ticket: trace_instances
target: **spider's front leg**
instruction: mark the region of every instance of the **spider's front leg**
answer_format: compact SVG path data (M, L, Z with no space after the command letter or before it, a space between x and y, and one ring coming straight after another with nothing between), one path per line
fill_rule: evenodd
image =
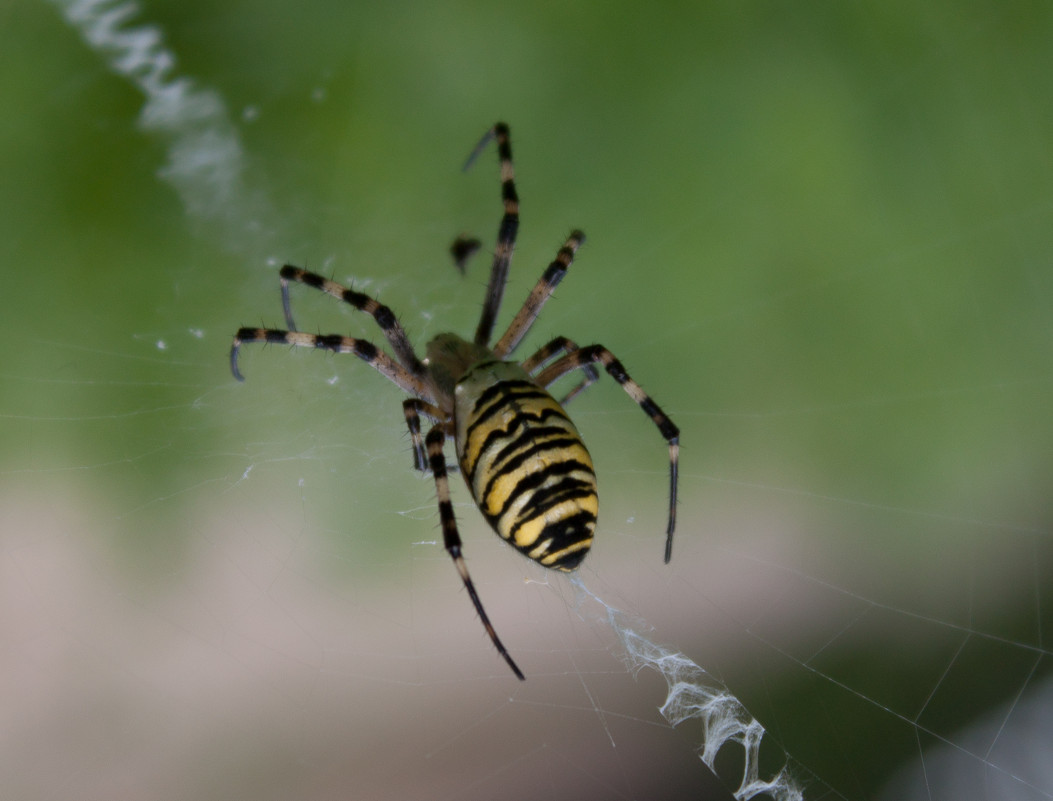
M405 331L390 308L367 295L344 286L320 275L292 265L285 265L280 272L281 291L284 315L289 329L293 332L297 330L291 311L290 283L298 283L323 292L373 317L393 349L400 364L415 377L420 378L425 374L425 366L416 355Z
M570 235L529 295L506 331L494 346L493 351L498 358L505 358L514 351L533 325L541 311L567 273L578 250L585 241L585 234L579 230L575 230Z
M431 398L432 389L427 383L368 341L336 334L322 335L276 329L243 327L238 330L232 343L229 359L232 373L239 382L245 380L237 365L242 345L253 343L286 344L292 346L326 350L336 353L348 353L356 355L406 392L424 398Z
M492 140L496 140L500 167L502 205L504 212L499 227L487 292L475 337L476 344L487 345L490 341L493 329L502 300L519 224L519 202L515 185L509 131L505 123L498 122L483 137L466 162L465 170L471 165L479 154Z
M525 680L525 676L518 667L499 638L484 609L469 574L462 552L462 544L457 527L450 495L446 465L443 447L445 440L444 423L439 423L432 427L426 438L427 452L430 467L435 481L445 549L452 558L475 608L493 644L517 677L521 680Z

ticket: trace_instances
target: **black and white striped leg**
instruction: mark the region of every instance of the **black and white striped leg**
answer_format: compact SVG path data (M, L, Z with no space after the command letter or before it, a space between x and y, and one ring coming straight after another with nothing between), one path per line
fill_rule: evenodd
M514 181L514 172L508 125L498 122L486 133L467 160L464 168L468 169L489 142L496 139L500 166L501 191L504 213L500 222L486 297L474 341L484 346L489 344L504 292L510 262L514 248L519 222L519 203Z
M428 459L435 482L445 548L453 560L474 606L493 644L517 677L525 681L525 677L502 643L484 610L468 571L462 552L462 543L458 532L450 495L445 456L443 450L445 438L444 425L440 423L431 428L426 439Z
M364 293L358 292L317 274L292 265L285 265L280 272L282 300L286 323L291 331L296 329L291 310L289 283L299 283L323 292L354 307L372 316L382 330L400 362L408 371L417 376L424 376L426 368L416 355L407 335L390 308Z
M493 352L498 358L503 359L513 352L528 332L544 306L566 274L578 249L585 242L585 235L579 230L575 230L570 235L529 295L507 330L494 347Z
M260 342L328 350L337 353L352 353L369 364L407 393L430 399L431 391L425 382L368 341L340 335L318 335L295 331L245 327L238 330L234 338L230 353L230 367L235 378L240 381L245 380L238 367L239 350L243 344Z
M549 366L536 376L538 383L546 387L560 377L587 364L599 362L654 422L661 434L668 441L670 465L669 511L665 554L665 563L671 560L673 534L675 529L677 497L679 445L679 429L659 407L627 373L622 365L609 350L600 345L591 345L570 352Z
M555 357L575 352L580 349L578 345L566 337L556 337L522 363L523 368L532 375L538 370L543 368ZM560 400L560 405L564 406L571 400L593 383L598 380L599 374L593 363L590 362L579 366L586 377Z
M406 423L411 436L414 456L414 469L425 473L429 468L425 450L424 439L421 433L420 414L435 422L442 422L444 415L440 409L428 403L417 398L410 398L403 401L403 406Z

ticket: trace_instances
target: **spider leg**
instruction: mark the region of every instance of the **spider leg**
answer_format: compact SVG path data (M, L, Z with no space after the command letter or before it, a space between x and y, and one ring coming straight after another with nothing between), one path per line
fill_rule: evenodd
M446 416L441 409L418 398L408 398L403 403L404 413L408 429L412 440L414 452L414 469L423 472L428 471L428 465L423 438L421 434L420 419L421 414L435 422L439 423L444 422Z
M356 308L372 316L380 327L402 365L415 376L423 376L426 372L426 368L416 355L407 335L390 308L367 295L356 291L317 274L292 265L285 265L280 272L282 300L286 322L290 330L297 330L292 315L289 288L290 282L299 283L321 291Z
M499 359L503 359L513 352L530 329L543 307L566 274L578 249L585 242L585 235L579 230L575 230L570 235L529 295L509 327L493 348L494 355Z
M533 375L535 371L547 364L554 356L572 353L580 349L577 344L565 337L557 337L545 345L522 363L524 370ZM599 375L594 365L590 362L579 366L586 377L558 402L564 407L571 400L593 383L598 380Z
M504 212L499 228L486 297L474 341L481 345L488 346L501 303L506 282L508 270L514 247L519 223L519 203L514 182L514 172L508 125L498 122L487 132L473 151L465 165L466 170L493 138L497 140Z
M669 512L665 553L665 563L671 560L673 534L675 529L678 479L679 429L659 407L627 373L622 365L609 350L600 345L593 345L571 351L538 374L535 379L541 386L547 386L563 375L592 363L600 362L609 373L652 420L669 444L670 471Z
M235 378L240 381L245 380L238 367L238 359L241 346L247 343L264 342L328 350L337 353L352 353L369 364L407 393L431 400L432 392L425 381L411 372L368 341L339 335L317 335L294 331L245 327L238 330L234 338L230 353L230 367Z
M525 677L502 643L484 610L468 571L462 552L462 543L458 532L450 495L446 464L443 448L445 439L444 424L440 423L431 428L426 439L428 458L435 481L445 548L453 560L475 608L493 644L517 677L525 681Z

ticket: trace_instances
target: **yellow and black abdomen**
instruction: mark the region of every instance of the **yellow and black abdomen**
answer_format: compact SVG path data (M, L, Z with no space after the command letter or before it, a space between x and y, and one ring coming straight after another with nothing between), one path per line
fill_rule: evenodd
M495 360L475 364L455 385L456 446L461 470L477 505L497 533L529 557L547 567L569 571L577 567L589 550L596 525L598 502L592 461L575 426L554 398L515 363Z

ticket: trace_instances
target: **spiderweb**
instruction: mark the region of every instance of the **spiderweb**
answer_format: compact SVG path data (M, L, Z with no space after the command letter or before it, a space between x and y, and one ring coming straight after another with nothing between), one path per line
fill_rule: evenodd
M370 95L375 69L400 75L400 62L371 44L372 31L391 32L384 40L434 52L432 86L437 99L447 81L469 93L486 55L533 64L525 43L546 38L581 14L556 23L538 9L538 39L477 51L492 31L523 27L475 8L470 15L260 7L253 22L114 0L55 0L9 13L11 61L31 59L35 47L62 57L54 65L37 65L42 100L13 106L55 124L81 97L103 103L53 142L13 133L9 149L53 156L25 160L47 192L24 191L15 221L37 217L64 236L35 239L31 250L14 223L15 264L42 264L40 277L19 273L5 339L25 354L4 369L1 664L9 699L0 760L12 797L584 798L1053 798L1048 598L1052 296L1047 270L1051 205L1040 19L1031 31L988 9L930 20L900 10L916 34L901 35L894 11L777 18L656 16L621 23L690 37L697 46L647 49L662 58L673 81L665 95L633 99L640 117L676 120L684 104L704 106L700 136L735 127L740 93L780 130L778 144L748 125L719 140L729 148L653 172L575 137L586 117L530 127L515 143L525 224L507 302L512 305L551 256L564 230L583 219L597 263L583 259L539 325L608 344L683 429L682 523L672 566L661 565L663 447L617 387L595 387L570 410L594 453L603 494L598 546L573 581L525 563L493 541L462 492L456 507L483 602L529 680L515 686L480 631L438 540L431 487L411 472L395 394L339 360L269 348L247 355L248 390L225 375L224 351L237 325L277 322L276 270L283 259L311 266L381 296L401 314L416 343L442 330L470 331L485 264L461 286L437 246L458 233L454 225L496 223L496 178L461 179L455 168L482 127L517 108L491 100L456 115L422 92L386 105ZM862 164L861 147L872 136L918 180L847 232L820 226L837 219L825 205L803 230L783 222L777 201L740 184L734 165L756 162L773 197L790 185L837 197L836 173L894 180ZM959 155L909 102L916 117L889 116L916 84L931 79L951 91L935 95L951 119L975 121ZM245 57L280 30L316 73L279 54L261 93L223 49ZM342 120L335 98L351 96L374 113L409 106L431 123L420 138L366 115ZM338 332L359 322L319 298L297 297L298 319ZM113 166L53 167L84 143L112 136ZM808 135L825 125L841 148L781 161L779 149L807 155ZM745 207L755 236L721 239L712 234ZM573 65L603 62L602 32L586 33ZM744 287L726 265L773 263ZM543 70L508 70L559 96ZM365 186L344 196L327 173L352 175ZM885 58L857 66L851 54L860 41ZM347 150L335 151L319 130L339 126ZM44 195L76 198L85 207L77 216ZM11 158L12 186L32 186ZM911 132L882 138L890 118ZM800 47L800 61L779 60L782 48ZM373 165L389 153L405 172ZM832 97L850 111L839 118L825 104ZM705 263L705 284L685 283Z

